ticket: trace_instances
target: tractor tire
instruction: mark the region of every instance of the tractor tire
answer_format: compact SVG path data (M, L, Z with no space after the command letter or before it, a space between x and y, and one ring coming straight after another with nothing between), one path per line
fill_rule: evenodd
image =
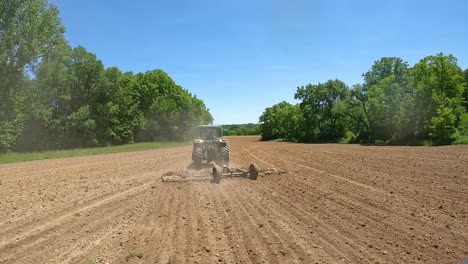
M198 147L197 147L193 149L193 153L192 156L194 165L198 168L202 168L203 152L202 148Z
M223 166L228 166L229 164L229 148L226 144L221 150L219 156L220 154L219 160L219 164Z

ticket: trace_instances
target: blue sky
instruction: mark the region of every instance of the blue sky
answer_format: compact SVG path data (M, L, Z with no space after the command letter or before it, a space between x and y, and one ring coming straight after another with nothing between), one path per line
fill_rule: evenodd
M163 69L179 84L205 101L217 124L256 122L265 108L283 100L293 102L297 86L338 78L350 85L362 82L361 74L369 69L375 60L385 56L399 56L412 65L425 56L441 52L455 55L461 68L468 68L468 1L459 0L431 1L391 1L367 0L363 1L265 0L243 0L229 1L217 0L115 1L105 0L50 0L59 7L62 21L67 29L66 37L72 46L82 45L97 56L107 67L116 66L125 71L142 72L154 69Z

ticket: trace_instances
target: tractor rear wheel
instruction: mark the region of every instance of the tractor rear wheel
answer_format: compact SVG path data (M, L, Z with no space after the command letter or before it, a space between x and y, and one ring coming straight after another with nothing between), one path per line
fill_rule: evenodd
M193 149L193 160L194 164L197 168L201 168L202 166L203 155L203 151L201 147L197 147Z
M226 146L222 147L219 155L219 164L223 166L228 166L229 164L229 148L226 144Z

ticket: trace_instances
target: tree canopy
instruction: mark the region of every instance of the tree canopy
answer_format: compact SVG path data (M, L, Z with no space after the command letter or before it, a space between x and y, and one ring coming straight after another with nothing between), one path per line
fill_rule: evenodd
M213 119L203 101L176 83L163 70L152 70L142 73L122 72L116 67L105 68L103 63L92 53L82 46L70 47L63 36L65 29L61 23L56 6L45 0L6 0L0 6L0 153L15 150L26 151L130 143L135 141L176 140L185 139L197 125L212 123Z
M260 133L259 128L259 124L247 123L249 124L237 124L223 125L223 129L225 130L224 135L228 136L232 136L253 135L259 135Z
M310 84L298 87L294 98L300 101L297 105L282 102L266 109L259 119L261 123L260 128L263 140L279 139L306 142L381 142L389 144L421 144L424 140L436 145L468 141L468 70L463 71L457 64L457 59L452 55L439 54L427 56L411 67L399 57L385 57L377 60L367 72L363 74L364 82L350 88L340 80L330 80L324 83Z

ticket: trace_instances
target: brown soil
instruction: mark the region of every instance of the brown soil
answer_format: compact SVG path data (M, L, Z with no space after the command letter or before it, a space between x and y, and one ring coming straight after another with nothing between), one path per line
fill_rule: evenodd
M185 169L190 165L191 149L187 147L0 165L0 263L84 263L94 261L98 263L386 263L455 263L468 256L468 146L428 147L389 147L325 144L315 145L265 142L258 142L256 137L229 138L231 146L231 166L245 168L254 161L259 167L284 169L287 173L259 176L257 181L239 178L223 179L220 184L205 182L162 183L160 176L169 171Z

